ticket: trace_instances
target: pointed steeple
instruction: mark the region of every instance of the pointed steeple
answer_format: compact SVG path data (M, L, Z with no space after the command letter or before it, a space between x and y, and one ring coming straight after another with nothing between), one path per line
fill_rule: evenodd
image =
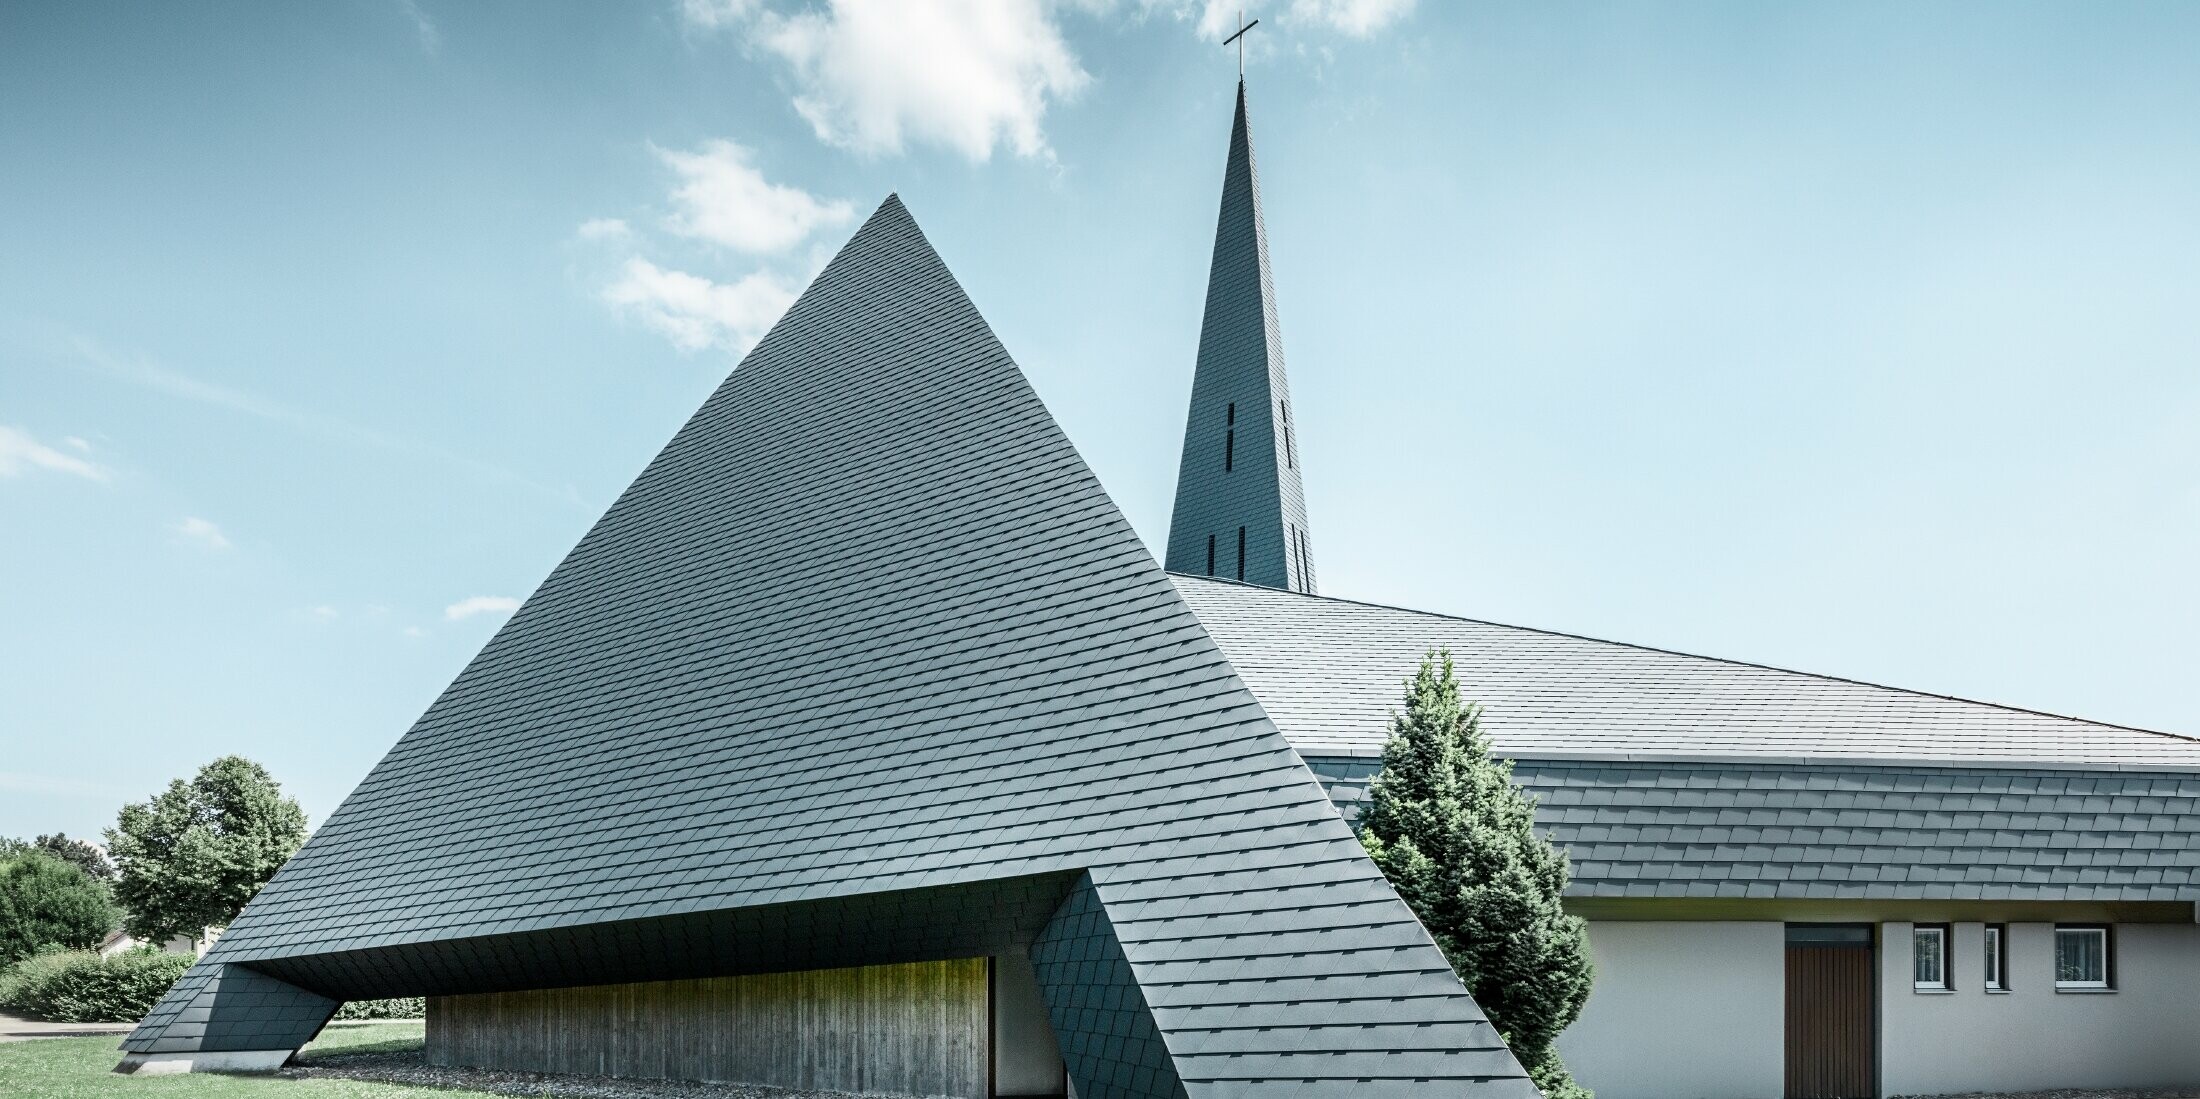
M1315 591L1312 551L1254 154L1248 126L1245 85L1240 79L1166 561L1169 571L1218 577L1310 594Z

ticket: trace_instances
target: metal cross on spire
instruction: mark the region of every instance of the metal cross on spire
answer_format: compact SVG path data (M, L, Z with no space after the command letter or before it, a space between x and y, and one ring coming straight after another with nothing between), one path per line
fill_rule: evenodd
M1239 75L1242 80L1244 73L1244 47L1243 38L1246 32L1258 23L1257 19L1247 23L1244 19L1243 8L1239 10L1240 28L1221 44L1228 45L1234 42L1238 45Z

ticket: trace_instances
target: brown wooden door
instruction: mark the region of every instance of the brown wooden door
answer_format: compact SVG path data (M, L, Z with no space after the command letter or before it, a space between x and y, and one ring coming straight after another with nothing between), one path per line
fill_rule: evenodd
M1785 1099L1873 1099L1877 1096L1874 958L1870 925L1789 925L1786 952L1785 1037Z

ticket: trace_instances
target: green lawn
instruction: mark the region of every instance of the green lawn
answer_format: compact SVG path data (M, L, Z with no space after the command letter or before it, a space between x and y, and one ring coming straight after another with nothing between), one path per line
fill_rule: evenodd
M267 1077L197 1074L151 1077L118 1075L111 1071L120 1056L117 1050L120 1035L85 1038L46 1039L0 1044L0 1099L104 1099L111 1096L138 1099L458 1099L487 1093L329 1079L291 1080ZM425 1037L422 1023L331 1023L300 1057L308 1063L317 1055L351 1051L417 1048Z

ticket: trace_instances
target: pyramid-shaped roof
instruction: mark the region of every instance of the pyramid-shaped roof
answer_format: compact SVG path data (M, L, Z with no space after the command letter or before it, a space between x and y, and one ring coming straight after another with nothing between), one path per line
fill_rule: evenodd
M234 1048L273 1027L251 1015L281 997L257 990L222 1038L203 1024L229 986L266 973L329 999L509 986L528 969L645 952L651 930L715 913L782 912L814 963L834 963L829 935L865 936L855 905L989 882L1077 880L1031 949L1069 1066L1083 1094L1347 1096L1461 1091L1528 1096L1533 1090L1440 955L1144 548L899 201L891 197L133 1037L127 1049ZM586 937L587 950L549 950L550 935Z

